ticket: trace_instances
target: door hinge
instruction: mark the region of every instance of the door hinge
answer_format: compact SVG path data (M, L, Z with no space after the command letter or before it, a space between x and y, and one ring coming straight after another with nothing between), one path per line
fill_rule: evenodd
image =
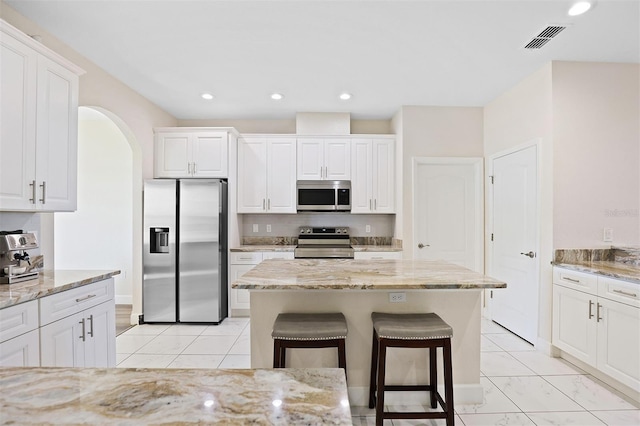
M492 232L491 237L491 241L494 241L494 235Z
M494 176L492 176L494 175L490 176L491 180L491 184L494 184Z

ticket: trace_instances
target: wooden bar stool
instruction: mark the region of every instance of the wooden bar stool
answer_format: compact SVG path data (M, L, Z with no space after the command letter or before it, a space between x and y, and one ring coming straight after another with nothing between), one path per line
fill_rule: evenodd
M286 368L286 348L317 348L336 347L338 352L339 367L345 369L346 375L346 362L345 341L347 333L347 324L343 313L282 313L277 316L273 326L272 336L274 340L273 368Z
M382 425L384 419L430 419L445 418L447 426L454 426L454 412L451 346L452 328L437 315L433 313L399 314L379 313L375 312L371 314L373 325L373 335L369 401L369 408L376 408L376 425ZM429 348L430 370L430 383L426 385L385 385L385 373L386 353L388 347L417 348ZM384 412L384 391L429 391L431 407L436 409L439 402L443 411L437 412ZM438 346L443 348L445 396L445 401L437 390L437 372L436 353Z

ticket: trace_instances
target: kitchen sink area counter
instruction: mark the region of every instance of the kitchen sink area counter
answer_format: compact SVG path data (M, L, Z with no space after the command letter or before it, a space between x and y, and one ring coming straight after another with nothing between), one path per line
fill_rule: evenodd
M3 423L28 424L56 423L133 425L169 423L210 424L319 424L352 425L344 372L340 369L218 370L214 369L140 369L0 368L0 386L3 390L0 400L0 419Z
M347 371L350 404L357 406L367 406L371 354L372 312L404 313L436 313L453 328L452 348L454 372L454 387L457 403L481 403L483 394L480 379L480 347L481 291L487 288L498 289L505 288L507 284L459 266L441 261L366 259L275 259L264 261L233 282L232 288L249 291L251 308L251 368L267 368L272 366L273 344L271 333L274 321L279 313L342 312L347 320L348 331L346 341ZM412 381L423 384L428 376L428 358L422 351L398 350L389 353L389 364L394 366L388 374L388 383ZM338 365L336 351L329 348L310 351L292 348L287 356L287 368L334 367Z
M0 309L29 301L38 299L75 288L83 286L108 279L116 275L120 274L120 270L45 270L40 273L37 279L11 284L6 284L0 285Z

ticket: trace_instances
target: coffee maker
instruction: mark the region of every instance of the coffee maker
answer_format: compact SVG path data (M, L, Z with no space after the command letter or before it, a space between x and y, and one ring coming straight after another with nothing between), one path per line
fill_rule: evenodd
M38 272L33 270L30 257L27 251L38 248L38 243L34 233L25 232L20 229L15 231L0 231L0 284L10 284L39 278L38 277Z

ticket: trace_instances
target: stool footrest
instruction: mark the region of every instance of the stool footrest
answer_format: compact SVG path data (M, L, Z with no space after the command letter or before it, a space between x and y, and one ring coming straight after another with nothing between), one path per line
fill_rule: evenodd
M384 419L438 419L447 418L447 413L445 412L391 412L384 412Z
M387 391L430 391L434 388L433 387L429 385L385 385L384 390Z

